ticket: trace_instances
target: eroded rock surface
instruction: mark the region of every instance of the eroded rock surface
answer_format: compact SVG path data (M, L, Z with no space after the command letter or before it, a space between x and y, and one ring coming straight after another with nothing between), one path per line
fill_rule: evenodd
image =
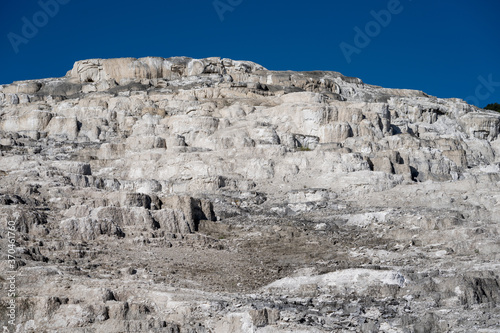
M0 244L6 249L8 221L14 221L16 232L17 332L471 332L496 332L500 330L500 138L500 114L476 108L458 99L439 99L419 91L380 88L334 72L274 72L252 62L215 58L150 58L98 59L78 61L64 78L16 82L0 87ZM1 300L2 326L7 324L6 307L10 299L4 293ZM6 290L8 273L1 273L0 281ZM7 260L2 260L2 272L9 271Z

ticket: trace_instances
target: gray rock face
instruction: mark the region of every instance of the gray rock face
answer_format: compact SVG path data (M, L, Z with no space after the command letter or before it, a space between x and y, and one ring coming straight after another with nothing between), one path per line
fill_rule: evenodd
M15 225L17 332L400 332L494 332L500 330L499 224L500 208L500 114L476 108L459 99L439 99L419 91L376 87L334 72L276 72L251 62L216 58L150 58L98 59L78 61L64 78L26 81L0 86L0 244L6 249L8 225ZM0 306L4 325L10 298L2 294ZM7 274L1 273L0 283L8 286ZM4 259L1 272L11 270Z

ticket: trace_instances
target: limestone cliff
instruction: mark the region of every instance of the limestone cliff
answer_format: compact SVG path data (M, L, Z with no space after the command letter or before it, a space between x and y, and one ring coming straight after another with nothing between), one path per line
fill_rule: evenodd
M0 221L2 249L7 247L8 221L15 221L18 286L17 332L341 332L492 332L500 329L499 227L500 205L500 114L471 106L459 99L440 99L418 91L377 87L336 72L272 71L252 62L215 58L149 58L93 59L76 62L65 77L16 82L0 87ZM0 275L0 282L7 284L7 276ZM10 299L1 295L4 308Z

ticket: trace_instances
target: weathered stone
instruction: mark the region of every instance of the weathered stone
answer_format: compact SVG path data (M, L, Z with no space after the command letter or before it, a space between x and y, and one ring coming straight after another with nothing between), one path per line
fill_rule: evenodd
M255 63L216 58L146 58L79 60L64 78L16 82L0 87L0 246L15 259L0 261L0 282L7 291L16 279L16 330L20 332L283 332L475 332L498 331L500 319L498 217L500 213L500 114L473 107L461 100L433 98L420 91L375 87L335 72L270 71ZM12 297L0 297L0 321L7 322L7 308Z
M264 327L268 325L272 325L276 324L280 317L279 314L279 310L273 309L274 310L270 309L264 308L266 309L256 310L251 310L250 313L254 326L259 327Z

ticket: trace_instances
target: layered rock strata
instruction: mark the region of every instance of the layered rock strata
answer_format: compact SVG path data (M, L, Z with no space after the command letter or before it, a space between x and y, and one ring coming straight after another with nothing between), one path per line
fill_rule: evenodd
M500 242L500 114L476 108L458 99L440 99L415 90L381 88L335 72L270 71L255 63L228 59L150 58L94 59L78 61L65 77L17 82L0 87L0 244L7 249L9 221L15 222L17 332L494 332L500 330ZM2 325L7 326L8 296L2 295ZM8 287L7 273L2 273L0 283ZM8 261L2 260L2 272L8 272Z

